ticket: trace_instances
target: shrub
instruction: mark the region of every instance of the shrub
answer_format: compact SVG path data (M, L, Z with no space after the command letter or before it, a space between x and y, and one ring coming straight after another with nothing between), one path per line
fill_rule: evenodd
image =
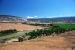
M18 37L18 41L21 42L23 41L23 37L19 36L21 37Z

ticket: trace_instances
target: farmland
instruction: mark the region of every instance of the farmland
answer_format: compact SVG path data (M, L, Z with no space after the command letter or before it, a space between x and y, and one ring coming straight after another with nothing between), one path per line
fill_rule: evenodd
M75 29L75 24L55 24L65 29Z
M19 50L24 50L22 49L28 50L32 49L33 50L53 50L58 49L56 50L60 49L64 50L64 49L68 50L72 50L72 46L73 48L74 46L72 43L73 40L73 44L75 42L74 39L75 36L73 36L73 37L70 35L74 34L75 35L74 32L75 34L75 24L51 24L50 26L46 28L42 28L41 26L36 26L30 25L31 28L31 26L35 28L37 27L38 28L39 27L43 29L34 29L30 31L29 27L28 30L24 31L20 31L16 33L4 36L0 37L0 39L3 39L8 38L6 39L10 38L8 39L12 38L12 40L14 36L15 40L17 38L20 36L23 36L25 38L27 36L29 36L28 40L24 40L23 42L13 42L5 44L1 44L0 46L2 47L0 49L3 50L10 50L8 49L12 50L13 48L13 46L15 46L14 50L16 49ZM26 26L28 24L22 24ZM71 36L73 38L70 38ZM18 48L16 48L17 45ZM41 47L42 48L39 47L40 45ZM29 29L29 33L28 31ZM15 45L16 43L16 47Z
M14 28L17 29L18 31L17 33L15 33L14 34L13 33L9 35L3 36L0 37L0 39L10 39L10 38L19 37L19 36L23 36L23 37L25 36L26 37L26 36L30 36L29 39L37 38L37 37L41 37L41 36L49 36L53 34L60 34L66 32L66 31L72 31L72 30L75 30L75 24L50 24L47 28L44 28L40 26L32 26L32 25L27 25L27 24L15 24L15 23L11 24L11 23L4 24L3 22L2 24L0 22L1 26L4 26L4 27L2 27L2 30L3 30L7 28L7 29ZM4 25L2 25L3 23ZM7 27L5 27L6 25ZM41 28L43 28L42 30ZM15 25L13 26L13 25ZM28 28L26 29L26 28ZM27 32L29 32L27 33ZM35 24L36 25L36 24ZM42 24L41 24L42 25ZM4 27L5 27L5 28ZM4 29L3 28L4 28ZM33 29L32 28L33 28ZM32 29L32 30L31 29ZM6 34L7 34L7 33Z

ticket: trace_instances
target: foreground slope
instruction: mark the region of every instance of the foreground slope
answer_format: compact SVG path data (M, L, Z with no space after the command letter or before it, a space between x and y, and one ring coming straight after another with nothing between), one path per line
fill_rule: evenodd
M71 50L70 46L67 40L66 41L64 37L59 37L55 36L57 37L44 37L40 38L27 41L21 42L22 43L16 42L15 42L3 45L0 46L0 50L51 50L60 49L64 49Z

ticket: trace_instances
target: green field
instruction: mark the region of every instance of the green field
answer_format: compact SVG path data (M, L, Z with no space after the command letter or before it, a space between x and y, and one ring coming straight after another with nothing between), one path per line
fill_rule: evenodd
M54 25L59 26L65 29L72 29L73 30L74 29L75 31L75 24L56 24Z

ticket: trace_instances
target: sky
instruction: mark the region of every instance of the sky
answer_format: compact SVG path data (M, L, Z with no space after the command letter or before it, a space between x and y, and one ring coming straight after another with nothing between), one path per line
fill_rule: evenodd
M10 15L17 16L25 18L46 18L59 17L71 16L75 16L75 0L0 0L0 15Z

